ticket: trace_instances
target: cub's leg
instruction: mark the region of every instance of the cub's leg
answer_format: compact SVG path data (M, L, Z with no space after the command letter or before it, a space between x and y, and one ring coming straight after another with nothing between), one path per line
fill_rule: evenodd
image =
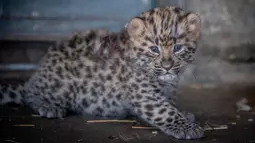
M136 98L133 98L132 103L132 105L133 109L137 116L138 116L154 126L157 127L165 133L174 137L178 139L198 139L202 137L203 137L204 132L202 128L193 122L189 121L189 119L175 107L171 105L165 97L160 96L156 94L152 95L145 94L141 95L136 95Z
M176 88L174 87L166 86L168 87L164 87L164 89L163 96L167 98L168 101L172 106L177 107L177 103L176 105L177 99L179 95L176 91L177 90L171 90ZM185 111L181 111L186 118L191 122L195 122L195 115L189 112Z

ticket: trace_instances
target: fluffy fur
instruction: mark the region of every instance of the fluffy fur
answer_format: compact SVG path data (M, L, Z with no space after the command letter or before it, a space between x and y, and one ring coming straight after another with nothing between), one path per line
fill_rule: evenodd
M44 117L51 118L59 118L65 116L67 111L71 111L82 114L90 114L104 118L121 118L130 113L140 118L163 131L165 133L179 139L197 139L203 137L203 129L189 119L175 107L175 91L180 77L188 63L193 61L197 43L200 33L200 18L195 14L190 12L188 13L178 8L169 6L164 8L156 8L143 13L139 16L131 19L127 26L118 33L112 33L106 30L98 29L74 34L70 39L63 41L51 47L40 63L40 66L33 76L23 85L17 87L5 86L0 86L0 103L5 104L11 102L27 105Z

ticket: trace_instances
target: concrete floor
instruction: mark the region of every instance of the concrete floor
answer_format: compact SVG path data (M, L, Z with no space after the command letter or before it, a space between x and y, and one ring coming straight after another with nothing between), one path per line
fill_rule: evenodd
M209 124L212 126L227 125L229 129L222 130L206 131L205 136L203 139L195 141L178 141L166 135L159 131L158 134L152 134L156 130L134 129L130 128L134 123L87 123L85 122L91 118L87 117L83 117L75 115L69 116L63 119L57 119L51 120L38 117L33 117L31 110L25 107L9 106L0 106L0 142L7 143L119 143L123 142L140 143L168 143L193 142L210 143L255 143L255 121L250 121L255 118L255 110L248 112L238 112L235 103L243 97L247 98L249 102L249 105L255 108L255 88L248 86L232 85L227 87L203 88L197 85L193 85L189 87L184 87L180 88L181 94L179 101L183 108L196 114L196 117L199 123L203 126ZM18 126L16 125L29 125L24 127Z

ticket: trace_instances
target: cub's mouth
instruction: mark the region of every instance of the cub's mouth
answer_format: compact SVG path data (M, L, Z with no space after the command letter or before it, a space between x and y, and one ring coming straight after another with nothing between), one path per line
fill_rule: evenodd
M166 74L158 76L158 79L163 82L166 83L179 81L177 80L179 79L177 75L169 73L166 73Z

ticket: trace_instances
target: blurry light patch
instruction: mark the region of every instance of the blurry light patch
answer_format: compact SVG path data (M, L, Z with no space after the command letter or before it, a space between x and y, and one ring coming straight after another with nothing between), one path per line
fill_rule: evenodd
M5 71L5 70L8 71L13 71L11 70L16 71L25 71L34 70L39 66L35 64L0 64L0 70Z

